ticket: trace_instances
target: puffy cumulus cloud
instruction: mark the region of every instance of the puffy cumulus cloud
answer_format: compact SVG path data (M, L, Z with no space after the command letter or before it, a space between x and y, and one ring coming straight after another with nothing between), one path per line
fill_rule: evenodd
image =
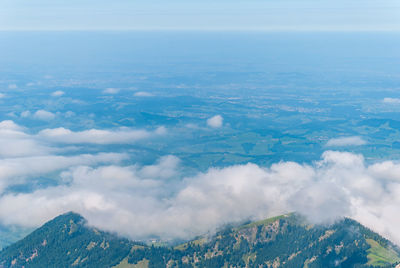
M104 94L115 94L119 93L120 89L116 88L108 88L104 90L101 92Z
M138 91L140 92L135 92L134 95L136 97L150 97L155 96L151 93L143 91Z
M187 238L213 230L226 223L251 219L258 219L297 210L316 223L331 222L344 216L349 216L372 228L396 242L400 244L399 218L397 211L400 204L400 163L389 161L367 165L362 155L343 152L327 151L322 156L321 160L310 165L291 162L280 162L265 168L251 163L222 168L212 168L207 171L191 177L182 177L179 161L176 157L167 156L152 165L144 166L134 165L130 166L108 165L93 167L84 165L72 167L61 174L64 184L28 193L12 194L3 194L0 200L0 219L3 223L36 226L61 213L72 210L80 213L88 219L91 225L137 239L159 236L164 239Z
M48 121L52 120L57 116L53 113L45 110L38 110L31 116L34 118L39 120Z
M53 97L60 97L64 95L66 93L64 91L58 90L51 93L52 98Z
M350 146L358 146L365 145L367 142L362 138L358 136L351 136L349 137L345 137L333 138L331 139L327 142L326 146L332 147L337 146L335 147Z
M39 132L38 137L46 140L47 141L59 143L76 144L86 143L93 144L128 144L157 135L163 135L166 133L166 129L164 127L160 127L153 131L149 131L141 129L137 130L129 128L124 127L114 130L107 130L93 129L75 132L65 128L61 128L49 129L45 129Z
M218 128L222 127L223 123L223 117L221 115L217 115L212 117L207 120L207 125L213 128Z
M383 99L383 103L392 104L400 104L400 98L390 98L388 97Z

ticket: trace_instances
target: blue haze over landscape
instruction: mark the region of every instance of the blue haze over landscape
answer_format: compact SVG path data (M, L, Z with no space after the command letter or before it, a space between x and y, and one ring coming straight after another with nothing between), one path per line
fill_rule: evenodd
M400 244L398 208L400 204L400 85L400 39L395 16L388 16L389 24L377 23L371 28L364 18L360 24L351 20L337 28L335 23L328 23L324 32L315 26L292 32L293 25L279 24L270 32L250 26L240 30L220 31L226 27L194 27L197 31L170 25L167 31L157 26L142 29L134 23L129 29L88 31L77 24L73 31L60 22L61 31L38 24L31 32L28 20L16 26L7 20L0 35L0 219L3 245L9 244L55 216L73 210L83 215L91 225L135 239L157 238L164 240L185 239L214 230L225 224L263 218L294 211L301 212L314 222L330 222L345 216L352 217ZM10 11L23 7L9 5ZM387 5L397 6L395 2L387 1Z

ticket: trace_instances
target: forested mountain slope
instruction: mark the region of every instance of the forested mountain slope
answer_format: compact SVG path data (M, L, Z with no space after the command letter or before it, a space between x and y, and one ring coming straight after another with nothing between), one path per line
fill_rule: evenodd
M121 268L144 267L326 267L367 267L371 266L394 267L400 260L400 250L389 241L352 220L346 219L329 226L314 226L306 223L304 219L294 214L286 215L234 227L227 227L211 237L201 237L183 244L175 246L158 246L135 242L86 226L86 222L80 215L73 213L67 213L56 218L42 226L22 240L4 249L0 254L0 267L113 267Z

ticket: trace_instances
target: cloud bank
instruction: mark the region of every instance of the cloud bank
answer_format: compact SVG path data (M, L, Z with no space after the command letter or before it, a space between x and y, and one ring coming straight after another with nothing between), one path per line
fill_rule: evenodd
M46 129L32 135L27 129L9 120L0 122L0 223L35 227L62 213L73 210L85 216L91 225L135 239L142 239L158 237L164 239L189 238L212 231L227 223L259 219L294 211L300 212L316 223L330 222L345 216L353 218L400 244L398 207L400 207L400 162L390 161L367 164L362 155L345 152L325 151L319 161L309 164L290 162L280 162L265 168L251 163L221 168L211 168L205 172L190 176L186 175L179 159L171 155L164 156L151 165L127 164L130 156L126 154L108 153L80 154L64 150L74 144L129 144L133 141L165 134L165 127L150 131L125 128L110 130L87 130L75 132L64 128ZM24 192L15 192L9 189L17 185L30 185L40 178L48 178L56 182Z
M173 156L166 156L158 160L155 164L146 166L132 165L125 166L120 164L121 159L114 156L104 160L105 164L92 164L103 159L83 161L76 163L77 159L69 159L69 164L59 164L60 171L59 176L62 183L28 193L4 193L0 199L0 221L4 224L15 224L27 226L37 226L62 213L72 210L78 212L88 219L90 224L102 229L113 231L133 239L145 239L151 237L159 237L163 239L188 238L211 231L226 223L243 221L249 219L259 219L293 211L297 211L305 215L312 221L318 223L330 222L345 216L351 217L372 228L396 242L400 244L399 218L397 211L400 204L400 163L388 161L367 165L364 160L363 156L346 152L326 151L319 160L311 165L289 162L280 162L264 168L254 164L239 165L223 168L211 168L206 172L189 177L184 177L179 159ZM11 174L7 179L0 180L10 182Z

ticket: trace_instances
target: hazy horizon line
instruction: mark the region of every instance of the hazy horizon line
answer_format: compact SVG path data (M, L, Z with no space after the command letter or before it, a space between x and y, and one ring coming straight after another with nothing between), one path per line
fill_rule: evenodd
M269 33L400 33L400 29L241 29L207 28L164 28L141 28L119 29L76 29L70 28L72 29L0 29L0 32L249 32L260 33L264 32Z

